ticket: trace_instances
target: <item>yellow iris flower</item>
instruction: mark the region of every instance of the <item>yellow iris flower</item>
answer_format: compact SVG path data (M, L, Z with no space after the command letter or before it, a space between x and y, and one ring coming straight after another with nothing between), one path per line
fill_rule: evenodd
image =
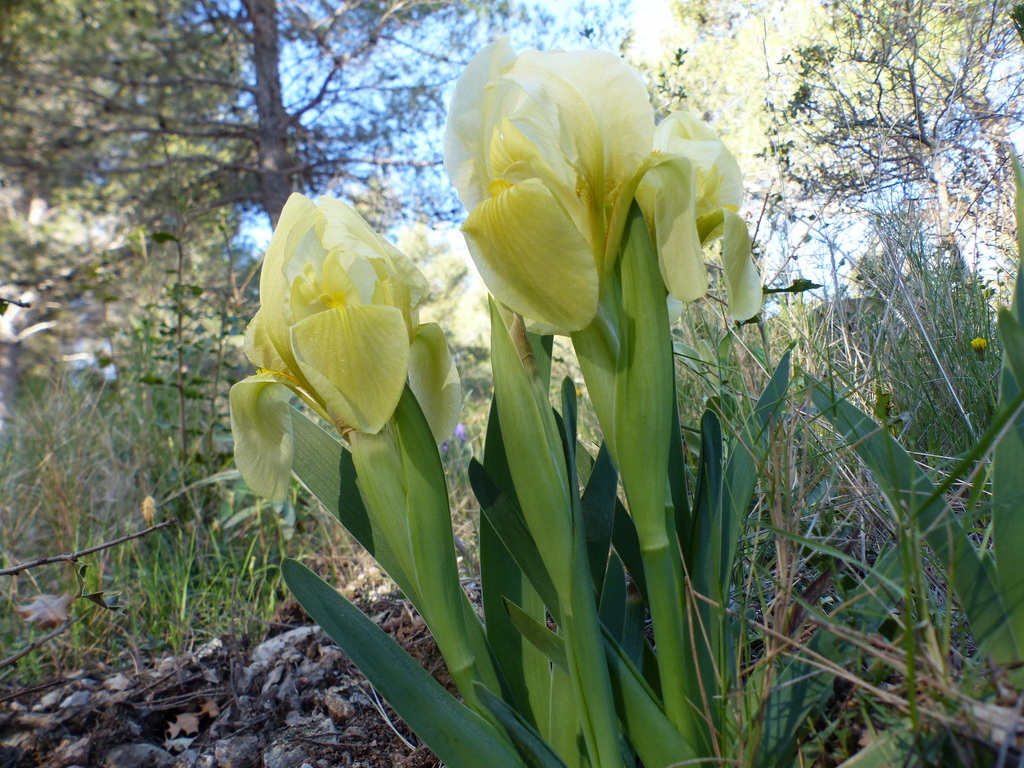
M634 199L640 203L659 248L659 262L668 290L679 300L693 300L707 291L702 247L721 236L732 316L742 320L758 311L761 293L744 221L735 213L742 198L741 178L734 159L710 130L689 116L674 115L657 128L645 85L637 72L615 55L599 51L514 53L505 39L487 46L472 60L456 85L445 136L445 167L469 214L462 231L483 281L497 299L532 322L537 330L567 333L585 328L596 315L602 279L614 268L626 215Z
M426 281L409 259L375 233L353 208L338 200L322 197L318 206L300 194L289 197L267 251L260 280L261 307L249 325L245 339L246 354L260 371L233 386L230 393L231 421L235 444L235 461L244 479L254 491L270 498L284 498L288 490L293 450L289 399L295 393L343 434L353 431L378 433L391 417L408 381L439 443L454 430L461 404L461 385L442 331L436 324L418 324L417 308L426 295Z

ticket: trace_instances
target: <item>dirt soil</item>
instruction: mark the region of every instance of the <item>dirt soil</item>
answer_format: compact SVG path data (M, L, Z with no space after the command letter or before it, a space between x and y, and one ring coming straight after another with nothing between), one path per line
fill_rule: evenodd
M334 766L433 768L441 765L387 706L343 652L291 599L280 605L267 638L248 648L229 638L218 639L180 657L165 658L140 674L83 671L28 692L0 688L0 768L95 766L101 768L330 768ZM443 662L424 624L405 600L388 597L363 604L363 609L444 684L452 688Z

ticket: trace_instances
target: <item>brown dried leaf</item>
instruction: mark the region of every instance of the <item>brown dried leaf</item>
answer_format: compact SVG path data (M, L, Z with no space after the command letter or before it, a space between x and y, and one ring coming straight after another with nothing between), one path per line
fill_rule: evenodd
M32 602L16 609L16 611L26 622L35 624L39 627L45 629L57 628L69 619L69 610L72 599L68 593L64 593L58 596L48 595L40 595Z
M221 712L216 702L211 699L205 699L200 708L199 715L204 715L210 717L211 719L215 719L220 716Z
M177 715L174 721L169 723L167 730L169 739L174 739L181 734L190 735L197 734L199 730L199 717L202 713L182 713Z

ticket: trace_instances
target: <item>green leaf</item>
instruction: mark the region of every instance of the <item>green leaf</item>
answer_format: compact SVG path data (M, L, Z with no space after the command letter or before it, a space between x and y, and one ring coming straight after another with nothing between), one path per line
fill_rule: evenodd
M1024 329L1019 321L1009 309L1001 307L998 312L998 324L1000 337L1004 347L1004 368L1008 368L1018 385L1024 381Z
M352 453L362 494L393 552L402 554L404 571L414 577L411 584L398 583L407 592L433 634L454 681L468 703L475 707L472 681L477 680L494 689L499 689L499 681L492 666L482 627L461 586L456 559L446 480L432 430L411 389L406 386L391 419L389 429L377 435L351 434Z
M546 659L522 637L509 618L502 602L508 598L540 620L545 616L545 604L489 519L489 513L501 519L508 515L513 516L521 529L525 529L515 496L515 490L507 465L496 403L492 402L487 428L484 465L477 468L475 459L471 461L469 474L482 508L478 526L481 570L481 584L488 640L509 688L508 701L514 701L520 714L543 733L548 733L551 679L550 666ZM531 551L525 556L532 557L536 567L543 568L535 546L529 539ZM507 508L487 511L495 499L502 499ZM549 599L556 599L554 589L547 578ZM535 577L543 571L530 572ZM486 505L482 498L492 499Z
M607 627L612 636L621 642L623 637L625 620L627 609L627 583L623 565L620 558L613 552L610 557L608 565L600 592L599 617L603 625Z
M470 482L485 518L496 533L520 569L528 578L531 584L557 621L559 617L559 603L557 590L545 566L533 537L520 513L507 496L501 493L485 468L475 460L471 459L468 471Z
M483 765L495 768L521 768L524 764L504 735L453 697L389 636L332 587L303 565L287 558L281 566L285 581L304 609L344 651L410 727L444 763L455 768L478 768Z
M557 589L566 587L570 582L572 567L567 557L572 543L572 500L576 489L570 490L561 437L548 398L548 392L537 371L535 355L523 347L528 343L520 320L513 324L514 339L495 303L490 300L492 364L496 403L501 423L504 448L520 508L527 526L531 531L544 531L546 535L535 543Z
M919 734L909 727L898 727L873 736L868 745L840 765L839 768L888 768L894 765L905 765L919 746ZM921 764L928 764L929 760Z
M639 540L633 520L623 505L616 498L612 534L612 544L631 576L645 603L649 602L646 579Z
M686 564L696 591L717 600L720 596L722 586L720 576L723 565L722 519L723 515L722 504L724 473L724 453L721 424L716 414L710 409L704 412L701 423L701 450L697 471L697 487L694 501L693 530L690 538L691 546L686 555Z
M696 765L698 756L694 750L670 723L661 704L656 695L609 632L603 627L605 645L617 714L625 734L641 759L645 768L667 768L692 760Z
M554 665L565 672L569 671L564 639L559 636L542 623L514 603L506 599L504 605L509 618L522 635Z
M795 658L782 660L775 663L757 665L745 683L745 690L754 693L756 711L747 711L743 716L760 719L761 731L754 768L773 768L780 765L791 765L803 730L811 716L822 711L833 691L833 674L804 660L799 654ZM809 642L807 650L820 657L824 657L841 664L845 661L838 639L823 628ZM766 703L757 699L757 694L766 689L765 682L771 682Z
M293 409L292 420L294 439L293 471L314 496L323 504L397 583L411 584L411 574L406 573L363 503L356 480L356 473L350 452L344 449L338 439L305 416L302 412Z
M591 768L592 763L588 758L580 723L580 709L577 705L575 694L570 676L557 667L551 667L550 699L548 708L549 718L546 729L546 739L553 749L567 764L571 768Z
M168 242L177 242L178 238L173 234L166 232L158 232L151 235L154 242L161 244Z
M589 326L571 336L604 436L619 471L638 533L645 547L666 545L665 488L675 404L674 360L666 303L666 290L643 214L634 202L626 222L617 271L602 282L601 304L597 319Z
M784 405L790 377L790 354L788 350L781 359L764 391L741 429L739 437L730 447L722 491L722 511L717 538L721 553L717 573L711 576L717 581L712 585L712 600L724 601L729 589L742 525L748 515L760 468L767 457L769 446L769 434Z
M602 587L597 580L603 580L610 550L618 487L618 475L606 446L602 445L584 491L581 504L590 568L600 596Z
M565 768L565 764L532 726L516 711L503 700L482 686L478 686L478 696L508 733L527 766L534 768Z
M576 387L571 378L567 377L562 381L561 394L561 399L563 410L561 416L562 437L570 489L578 488L578 478L576 472L577 425L577 412Z
M668 476L677 536L683 553L689 551L690 542L688 538L693 529L693 513L690 507L687 480L686 462L683 450L682 433L678 408L674 408L672 414L672 428L670 436Z
M1020 258L1011 309L1000 308L998 315L998 328L1004 351L999 398L999 413L1011 420L993 452L992 469L992 525L997 574L1015 637L1024 643L1024 560L1020 557L1024 547L1024 446L1024 413L1019 406L1024 388L1024 330L1022 326L1023 292L1020 269L1024 264L1024 173L1014 154L1014 171L1017 184L1017 234ZM1024 646L1018 645L1018 653L1024 653Z

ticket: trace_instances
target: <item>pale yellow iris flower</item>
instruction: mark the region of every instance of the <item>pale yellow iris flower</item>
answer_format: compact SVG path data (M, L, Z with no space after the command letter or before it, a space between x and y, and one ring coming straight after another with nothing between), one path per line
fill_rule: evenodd
M751 245L745 222L738 214L743 198L742 173L735 159L715 133L702 122L687 112L677 112L668 116L655 130L654 149L649 166L637 190L637 197L655 239L663 279L670 294L682 302L694 301L704 295L708 287L708 278L703 259L704 249L713 241L721 239L723 272L730 317L739 321L752 317L761 307L762 289L759 275L751 259Z
M246 354L260 371L231 387L230 401L236 465L249 486L260 495L280 499L287 494L293 453L290 400L295 393L343 434L353 431L378 433L391 417L408 381L439 443L453 431L461 405L461 385L443 333L435 323L418 324L417 308L426 296L426 281L409 259L375 233L351 207L340 201L322 197L318 206L300 194L289 197L267 251L260 280L261 307L249 325L245 339Z
M704 294L708 283L703 261L703 247L718 236L725 240L724 256L731 315L740 320L755 314L761 298L743 221L734 213L742 198L741 178L733 158L710 130L688 116L672 116L657 128L645 85L636 71L615 55L599 51L514 53L506 40L498 40L475 56L455 86L445 138L445 167L469 214L462 231L483 281L498 300L531 321L536 329L567 333L585 328L596 315L602 279L613 270L625 217L635 197L640 202L659 247L661 271L671 295L686 302ZM743 226L745 253L737 227Z

